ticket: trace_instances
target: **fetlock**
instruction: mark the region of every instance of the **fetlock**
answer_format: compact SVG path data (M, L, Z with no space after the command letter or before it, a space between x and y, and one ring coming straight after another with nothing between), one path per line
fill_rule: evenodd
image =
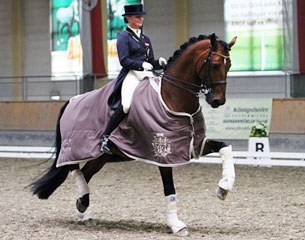
M76 207L77 209L80 213L84 213L87 209L89 206L90 201L89 194L90 193L86 194L83 196L77 199L76 203Z
M165 197L166 203L166 223L169 228L170 226L171 231L175 234L182 230L187 228L185 224L180 220L179 220L177 212L178 212L178 210L176 202L176 195L174 194L170 195Z

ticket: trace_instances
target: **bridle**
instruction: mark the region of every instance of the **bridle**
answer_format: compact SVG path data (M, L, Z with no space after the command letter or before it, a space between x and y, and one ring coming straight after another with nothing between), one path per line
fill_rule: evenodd
M226 55L219 53L215 52L210 46L208 55L203 61L203 63L200 69L199 73L197 73L198 77L202 80L200 85L183 81L180 80L176 78L166 75L163 73L160 74L161 78L175 86L183 89L198 97L202 94L206 95L212 91L212 90L211 86L216 85L226 85L228 81L224 80L214 81L212 83L211 78L211 57L212 55L216 55L221 56L224 60L224 64L226 64L227 59L231 58L230 57ZM202 59L200 59L196 62L195 66L197 66L199 61ZM193 88L197 88L198 90L196 91L192 90Z

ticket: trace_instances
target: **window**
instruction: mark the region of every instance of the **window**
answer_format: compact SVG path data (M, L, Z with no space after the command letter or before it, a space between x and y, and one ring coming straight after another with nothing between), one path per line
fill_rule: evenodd
M230 41L234 36L238 36L238 40L234 46L234 51L231 52L232 66L231 71L267 71L282 70L284 61L283 39L283 7L282 0L250 0L246 1L242 0L225 0L225 15L226 37L227 41Z
M78 73L82 72L82 49L80 39L80 29L79 6L79 0L51 0L51 18L52 44L52 74L74 73Z

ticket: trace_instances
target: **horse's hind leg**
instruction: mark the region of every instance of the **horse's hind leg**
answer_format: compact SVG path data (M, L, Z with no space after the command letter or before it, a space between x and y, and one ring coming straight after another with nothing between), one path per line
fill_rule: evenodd
M177 204L177 198L175 190L173 178L172 169L171 167L159 167L159 170L161 175L163 186L166 204L166 223L173 233L179 236L187 236L189 233L185 224L180 220L179 220L177 212L178 211Z
M101 157L94 160L92 160L86 163L82 169L76 169L72 171L72 176L75 180L77 185L78 191L78 198L76 202L76 207L79 213L81 213L78 215L84 219L82 220L86 220L91 217L83 214L87 209L89 207L90 199L89 197L90 191L88 184L90 180L93 176L95 174L104 166L107 161L107 156L105 157Z
M222 178L219 182L218 185L219 187L217 191L217 197L221 199L221 200L225 200L226 197L229 191L232 190L234 184L235 178L234 160L233 158L232 147L231 145L229 146L222 142L211 140L207 140L204 148L203 155L214 152L219 152L220 155L222 160Z
M78 195L77 193L78 198L76 202L76 206L77 210L81 213L84 213L88 207L89 205L89 198L90 190L87 182L82 172L82 170L78 169L76 169L72 171L71 174L73 178L76 183L78 191Z

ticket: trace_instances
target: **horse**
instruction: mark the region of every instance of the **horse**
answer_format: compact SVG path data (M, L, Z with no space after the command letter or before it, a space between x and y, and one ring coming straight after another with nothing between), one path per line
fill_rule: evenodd
M226 94L227 74L231 65L229 52L236 41L236 36L228 43L220 39L213 33L209 35L202 35L190 38L188 42L181 45L168 60L168 64L161 75L155 78L144 79L138 86L139 90L135 92L134 98L146 89L152 89L153 83L159 88L150 90L149 94L145 94L145 100L141 104L147 101L149 95L157 96L149 106L138 111L140 118L145 111L150 111L154 104L160 106L160 111L164 113L162 117L170 117L170 121L164 120L166 125L174 124L175 133L168 130L169 137L172 133L173 139L157 132L150 142L143 135L142 126L137 129L131 121L133 109L138 109L133 104L127 117L117 128L118 134L124 134L124 121L127 126L127 134L121 138L112 133L114 145L113 156L100 151L99 142L103 129L97 132L96 128L89 134L88 126L80 131L67 137L67 131L64 129L72 124L75 130L79 127L78 123L82 119L88 123L94 118L100 118L111 110L101 109L108 107L107 102L103 106L98 105L106 101L114 85L112 80L103 87L84 94L84 96L66 102L60 110L56 128L56 151L54 162L44 174L30 184L32 193L42 199L47 199L65 180L70 172L78 188L78 196L76 202L76 208L82 220L92 219L86 212L90 202L90 191L88 184L93 175L100 171L107 162L139 160L145 160L146 153L151 152L152 156L147 162L154 164L158 167L161 176L166 204L166 224L174 235L186 236L190 233L184 222L179 219L176 202L177 198L173 177L172 167L178 166L189 163L190 159L206 155L213 152L218 152L222 160L222 178L219 182L216 196L224 201L228 193L233 187L235 179L234 161L232 151L232 146L220 141L206 139L204 120L199 100L199 96L204 96L208 104L214 109L226 103ZM128 151L128 147L134 143L127 142L139 134L141 144L134 144L132 149L144 149L144 156L137 157ZM106 95L105 99L95 102L95 108L90 101L85 107L81 107L82 101L87 101L94 95L98 95L98 99ZM91 147L94 154L83 156L83 152ZM80 111L78 115L70 111L75 104ZM69 155L72 160L66 163L60 160ZM86 131L85 135L77 135L78 132ZM175 141L178 141L178 147L174 147ZM95 144L88 145L90 141ZM93 112L98 112L93 117ZM81 149L84 144L86 149ZM140 145L144 143L150 146ZM78 151L79 156L74 155ZM152 162L155 158L158 162ZM89 113L85 114L86 108ZM171 161L166 162L169 157ZM95 136L88 137L90 134Z

